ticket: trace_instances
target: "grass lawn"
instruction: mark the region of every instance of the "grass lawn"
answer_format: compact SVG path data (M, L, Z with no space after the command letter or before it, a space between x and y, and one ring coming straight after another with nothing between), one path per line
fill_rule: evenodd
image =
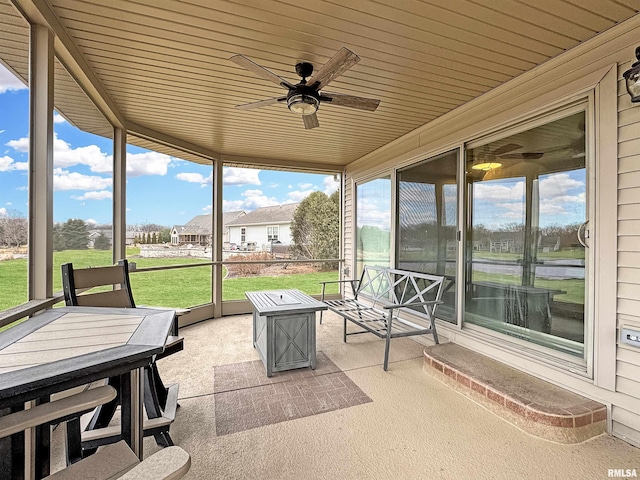
M211 266L148 272L132 272L130 276L135 300L138 305L148 305L184 308L211 302ZM223 279L223 300L238 300L245 299L244 291L289 288L295 288L310 294L320 294L320 281L337 280L337 271L267 277L256 276L240 278ZM0 311L27 302L27 259L17 259L0 262ZM89 250L71 250L54 253L53 266L53 289L55 293L62 290L61 271L60 265L71 261L76 268L111 265L111 251ZM138 268L204 262L200 259L188 258L130 258L139 254L139 248L127 248L127 255L131 261L136 262ZM337 293L337 285L334 285L329 293Z

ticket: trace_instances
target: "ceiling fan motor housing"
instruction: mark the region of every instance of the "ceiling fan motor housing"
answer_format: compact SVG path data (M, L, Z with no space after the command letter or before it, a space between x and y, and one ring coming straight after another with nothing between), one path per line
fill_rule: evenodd
M310 77L313 72L313 66L311 63L305 62L300 62L295 65L295 70L298 75L304 79Z

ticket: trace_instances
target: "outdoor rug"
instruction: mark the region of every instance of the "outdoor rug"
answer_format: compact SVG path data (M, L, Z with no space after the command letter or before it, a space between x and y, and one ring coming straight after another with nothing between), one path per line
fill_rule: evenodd
M281 372L275 372L271 378L267 378L264 364L258 360L214 367L214 387L216 434L220 436L262 426L372 402L364 392L322 352L318 352L316 369L303 368Z

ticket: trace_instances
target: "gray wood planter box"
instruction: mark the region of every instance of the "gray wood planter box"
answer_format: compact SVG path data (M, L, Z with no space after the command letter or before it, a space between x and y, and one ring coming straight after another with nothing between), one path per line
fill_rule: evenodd
M328 309L325 304L297 290L278 290L276 291L247 292L246 295L253 305L253 344L266 368L267 377L271 377L273 372L282 371L304 367L316 368L316 311Z

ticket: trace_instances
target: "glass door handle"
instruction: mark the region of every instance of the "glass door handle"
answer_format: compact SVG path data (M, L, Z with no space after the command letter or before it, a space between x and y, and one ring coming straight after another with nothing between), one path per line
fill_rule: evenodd
M589 248L589 245L585 242L588 237L589 232L586 228L589 222L589 220L587 220L579 226L577 233L577 238L580 244L585 248Z

